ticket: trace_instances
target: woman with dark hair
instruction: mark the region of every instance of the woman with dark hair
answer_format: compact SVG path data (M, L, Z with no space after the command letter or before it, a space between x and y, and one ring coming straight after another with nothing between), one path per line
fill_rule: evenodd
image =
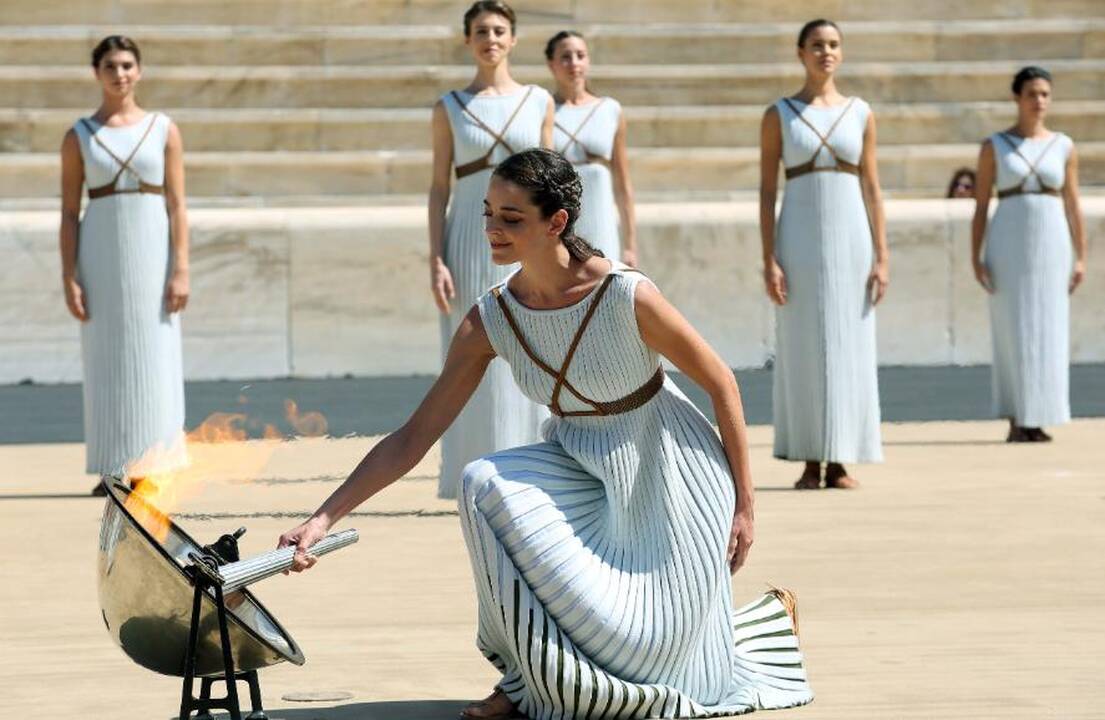
M609 258L621 258L627 265L636 266L636 232L632 184L630 180L626 139L626 122L619 103L611 97L598 97L591 93L588 83L590 57L586 40L577 31L565 30L557 33L547 41L545 52L548 66L556 82L557 88L554 98L557 104L553 147L575 165L583 183L584 195L576 231ZM619 218L623 239L619 244Z
M761 137L760 222L767 296L776 304L776 354L774 368L774 451L776 457L806 463L796 489L819 488L823 461L825 487L852 488L858 486L842 463L882 461L874 309L884 296L889 280L888 253L876 157L875 115L862 99L839 94L834 78L843 58L841 33L833 22L821 19L808 22L799 33L797 54L806 71L805 86L794 96L780 99L764 113ZM780 161L785 166L786 188L777 226L775 210Z
M182 139L176 125L164 114L142 110L135 98L135 89L141 78L140 50L130 38L109 35L92 52L92 68L101 88L101 104L93 115L81 119L66 133L62 145L62 198L60 244L64 296L69 311L81 324L86 471L94 474L128 475L135 484L142 476L172 471L186 464L180 321L189 293L188 230L185 201ZM80 217L82 186L88 186L88 207ZM98 483L93 494L103 493Z
M551 96L538 86L519 84L511 77L508 58L516 43L514 11L504 2L488 0L474 3L463 16L464 37L476 63L476 76L465 89L444 94L433 108L433 174L429 197L430 266L432 295L441 313L441 335L443 352L471 304L492 285L502 280L511 268L494 265L489 255L483 230L482 203L494 165L514 152L535 146L551 147L554 106ZM507 447L531 442L538 437L540 425L547 415L543 408L527 400L515 387L503 362L493 363L475 397L443 439L438 496L455 498L463 466L476 457Z
M993 408L996 416L1009 418L1009 442L1035 442L1052 440L1042 426L1069 422L1069 296L1080 285L1085 273L1086 241L1079 203L1077 154L1069 136L1048 130L1044 123L1052 96L1052 78L1045 69L1028 66L1017 73L1011 85L1018 116L1013 128L994 134L983 143L979 157L975 212L972 227L972 260L977 280L989 294L993 352L992 377ZM987 218L991 192L996 183L999 203L991 221Z
M974 170L966 167L961 167L954 172L946 194L946 199L961 198L975 198L975 188L976 174Z
M479 607L477 645L503 675L491 696L465 709L468 718L551 717L698 717L795 706L812 700L794 627L794 595L777 589L734 612L729 575L743 564L753 540L753 490L740 394L733 373L650 281L621 263L606 260L573 234L583 188L571 164L555 152L534 149L513 156L495 169L485 200L486 234L495 263L521 267L477 301L456 333L441 376L406 425L380 442L308 521L281 536L280 546L296 545L296 571L315 564L308 550L338 520L412 468L463 407L494 357L504 358L526 395L553 411L543 442L493 453L466 466L459 502L461 521L474 572ZM664 374L661 355L701 386L712 399L720 434Z

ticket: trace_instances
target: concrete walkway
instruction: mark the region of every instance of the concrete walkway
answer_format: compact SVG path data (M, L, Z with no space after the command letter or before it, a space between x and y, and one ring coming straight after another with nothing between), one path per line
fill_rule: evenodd
M1105 701L1105 483L1105 419L1057 427L1053 445L1006 446L1002 422L886 424L886 464L855 469L863 490L799 493L788 490L798 468L770 459L771 428L752 428L757 504L757 540L749 564L733 581L737 598L750 598L769 582L799 591L802 639L818 700L810 707L766 715L777 720L1100 718ZM360 529L361 544L325 559L306 577L275 577L256 586L257 594L301 644L309 660L304 667L281 665L261 672L262 689L273 720L445 720L453 718L464 700L485 694L496 675L473 647L475 608L468 566L452 503L434 498L436 459L433 455L342 525ZM10 551L0 589L4 650L0 671L6 717L49 718L77 717L140 720L171 718L179 703L180 680L153 675L128 661L103 630L96 596L95 553L102 501L87 498L81 444L0 445L0 543ZM332 489L375 438L194 445L195 464L207 483L182 506L178 521L201 541L246 524L243 555L261 552ZM334 691L352 694L346 701L303 704L282 698Z

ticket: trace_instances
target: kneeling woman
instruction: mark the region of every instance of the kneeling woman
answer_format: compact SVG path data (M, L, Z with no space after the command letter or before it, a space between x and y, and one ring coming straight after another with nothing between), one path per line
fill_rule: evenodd
M307 522L281 536L280 545L298 545L297 570L315 564L307 549L346 514L414 467L462 408L494 356L505 359L525 394L554 412L543 442L494 453L468 465L461 483L460 516L475 575L479 607L478 648L504 675L491 696L465 709L470 718L528 717L692 717L800 705L812 700L792 622L793 596L777 590L734 612L729 574L742 566L753 540L753 499L742 405L734 376L718 356L643 275L598 255L572 232L580 207L581 183L571 164L552 151L536 149L513 155L495 169L485 203L486 231L495 264L521 263L520 269L477 301L454 336L442 374L407 424L380 442ZM722 436L662 372L661 354L705 389L712 399Z

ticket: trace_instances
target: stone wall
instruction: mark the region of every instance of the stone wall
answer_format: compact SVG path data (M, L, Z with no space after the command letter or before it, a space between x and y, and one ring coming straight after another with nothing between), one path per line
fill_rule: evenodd
M186 375L189 379L406 375L437 372L439 365L438 317L428 294L424 209L417 207L193 210L193 297L184 318ZM762 291L756 211L754 203L676 203L639 206L641 266L733 367L760 367L772 356L774 315ZM971 201L895 200L887 203L892 261L891 291L878 315L880 362L885 365L975 364L989 362L989 333L985 297L972 278L968 256ZM79 328L66 312L60 291L55 212L0 212L0 256L5 259L0 284L0 383L76 381L80 379ZM1072 304L1072 359L1081 362L1105 362L1105 288L1093 257L1093 243L1105 230L1105 198L1089 197L1083 203L1092 250L1089 277Z

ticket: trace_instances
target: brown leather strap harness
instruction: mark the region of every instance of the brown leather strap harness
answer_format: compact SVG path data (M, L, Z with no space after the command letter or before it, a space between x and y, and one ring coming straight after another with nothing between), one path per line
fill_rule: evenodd
M820 139L820 145L809 161L796 166L785 168L785 176L789 180L814 172L841 172L860 176L860 165L850 163L840 158L828 141L830 137L854 103L855 98L851 98L827 132L823 135L813 124L808 121L793 103L790 98L783 98L786 104L796 116L801 121ZM834 161L834 165L824 166L817 166L816 162L821 149L828 150Z
M495 167L491 157L497 147L501 144L510 154L515 152L503 137L533 91L533 86L529 86L522 99L506 122L501 131L497 132L492 129L470 110L456 91L451 91L451 95L463 113L472 119L476 125L485 131L493 138L494 142L485 154L475 160L455 167L455 173L458 180L486 169Z
M664 382L663 367L658 367L656 372L645 384L626 396L609 402L598 401L587 398L567 380L567 373L577 348L591 319L614 277L611 271L601 283L570 344L564 360L559 370L555 370L535 353L526 340L501 292L501 287L494 288L492 292L508 324L524 352L537 367L555 379L549 409L557 417L603 416L625 413L641 407L659 392ZM583 403L591 406L592 410L564 411L560 405L559 398L564 388Z
M1039 194L1057 196L1061 194L1062 188L1052 188L1047 186L1037 172L1037 167L1059 137L1056 133L1037 158L1035 162L1031 162L1021 153L1019 148L1008 135L1008 133L1003 132L998 134L1009 146L1012 151L1028 166L1028 172L1017 186L1003 190L999 188L998 199L1027 194ZM1039 185L1039 190L1030 190L1025 187L1029 179L1035 176Z
M151 119L145 131L126 159L122 159L100 139L95 129L84 117L80 120L93 140L113 159L120 165L119 170L109 183L95 188L89 187L88 192L89 199L93 200L117 194L142 193L160 195L164 195L164 186L147 183L139 177L138 187L132 188L118 188L116 184L125 171L129 170L137 176L137 172L129 165L150 134L156 121L157 113L151 113Z
M566 155L569 148L573 145L578 145L583 151L585 158L584 163L573 163L578 165L583 164L597 164L605 166L609 169L611 165L608 159L600 155L593 153L579 141L578 136L596 113L600 106L605 102L606 98L600 98L580 123L574 132L569 132L561 123L555 123L555 127L568 136L568 141L557 151L562 155Z

